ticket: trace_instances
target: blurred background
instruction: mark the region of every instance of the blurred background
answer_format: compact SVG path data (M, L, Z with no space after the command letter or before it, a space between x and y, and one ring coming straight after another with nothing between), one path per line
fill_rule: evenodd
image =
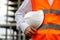
M0 40L27 40L23 33L22 34L21 29L19 32L16 28L15 15L15 13L21 4L22 4L23 0L0 0Z

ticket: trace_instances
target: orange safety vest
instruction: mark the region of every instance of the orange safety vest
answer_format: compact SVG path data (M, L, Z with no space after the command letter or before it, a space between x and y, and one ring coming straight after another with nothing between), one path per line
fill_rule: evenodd
M52 6L49 5L48 0L31 0L32 6L32 11L34 11L43 10L44 12L44 20L42 26L39 30L36 31L35 35L32 36L32 40L60 40L60 0L54 0L53 4L52 5Z

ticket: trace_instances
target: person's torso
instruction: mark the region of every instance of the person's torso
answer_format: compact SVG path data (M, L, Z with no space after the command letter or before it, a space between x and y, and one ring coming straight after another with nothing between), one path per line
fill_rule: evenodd
M31 0L32 4L32 11L34 11L43 10L44 12L44 20L43 24L53 24L60 25L60 0L54 0L51 6L48 1L49 0Z
M44 21L42 26L39 31L38 29L35 34L35 35L32 36L32 40L60 40L59 36L60 38L60 0L54 0L51 6L48 2L48 0L31 0L32 4L32 11L34 11L43 10L44 12ZM48 27L47 29L45 28ZM42 29L44 30L41 30ZM55 30L56 29L58 30Z

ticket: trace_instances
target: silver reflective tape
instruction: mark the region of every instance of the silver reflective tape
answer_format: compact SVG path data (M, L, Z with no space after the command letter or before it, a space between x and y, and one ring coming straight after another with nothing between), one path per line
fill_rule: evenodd
M60 15L60 10L55 10L51 9L50 11L51 13Z
M48 24L48 27L48 28L53 29L60 30L60 25L52 24ZM47 26L46 24L42 25L41 24L40 28L37 29L48 29L46 28Z
M46 9L42 11L46 14L47 12L48 14L48 10Z
M51 13L60 15L60 10L48 9L46 9L42 11L45 13L45 14L49 12Z

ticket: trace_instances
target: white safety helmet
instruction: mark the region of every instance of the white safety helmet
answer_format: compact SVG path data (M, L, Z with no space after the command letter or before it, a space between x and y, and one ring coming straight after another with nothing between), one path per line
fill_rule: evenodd
M38 10L40 11L31 11L27 13L24 17L25 22L30 25L34 25L38 28L42 23L44 18L44 14L42 10Z

